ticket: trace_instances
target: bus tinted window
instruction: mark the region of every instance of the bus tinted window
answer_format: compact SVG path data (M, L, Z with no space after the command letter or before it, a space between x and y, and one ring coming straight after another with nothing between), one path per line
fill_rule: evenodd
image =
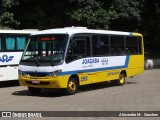
M92 47L93 55L108 55L109 53L109 37L106 35L101 35L103 36L99 35L93 35L92 40Z
M61 61L63 59L65 51L66 44L68 37L68 35L66 34L53 34L51 35L43 35L33 36L32 35L31 40L28 46L27 51L23 57L22 59L25 60L32 61L36 59L42 61L40 60L47 61L51 61L51 65L53 61Z
M78 37L74 37L71 43L71 47L74 48L72 50L72 54L75 55L79 55L86 56L86 51L87 53L86 48L86 37L80 36L76 36Z
M141 38L139 37L126 37L126 52L129 54L134 54L132 55L137 54L141 54L142 53L142 49L141 45L142 47L141 42Z
M86 45L85 41L86 42L85 40L79 40L81 39L77 40L76 41L76 46L77 50L73 51L76 53L80 55L86 55L86 50L85 45L86 47L85 43Z
M17 50L23 50L25 48L26 44L26 37L16 37L16 44Z
M125 46L124 37L122 36L112 36L110 37L111 51L111 55L121 55L125 53Z
M6 37L6 49L9 50L14 50L15 48L15 38L13 37Z
M137 37L138 39L138 53L141 54L142 54L142 41L141 37Z
M66 62L69 62L74 60L77 59L85 57L90 56L90 40L88 36L76 36L70 41L69 46L69 48L67 53Z
M0 50L2 50L2 39L0 35Z

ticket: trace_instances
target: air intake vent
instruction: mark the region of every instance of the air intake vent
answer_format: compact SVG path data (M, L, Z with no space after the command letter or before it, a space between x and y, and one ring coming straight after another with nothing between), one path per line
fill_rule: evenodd
M47 73L38 73L34 72L31 72L27 73L27 74L34 77L46 77L47 75Z

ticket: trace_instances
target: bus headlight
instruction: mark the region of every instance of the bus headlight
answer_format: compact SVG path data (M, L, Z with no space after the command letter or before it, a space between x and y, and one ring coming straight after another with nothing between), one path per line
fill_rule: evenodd
M57 70L49 74L48 76L57 76L61 71L62 73L62 69L58 69L60 70Z

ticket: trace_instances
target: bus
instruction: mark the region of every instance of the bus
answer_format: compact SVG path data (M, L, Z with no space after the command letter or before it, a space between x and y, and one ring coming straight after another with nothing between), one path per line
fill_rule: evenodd
M143 37L141 33L102 30L88 29L84 27L68 27L66 28L61 28L45 30L32 34L27 46L24 52L20 61L19 68L19 83L23 86L27 86L30 93L35 95L40 93L41 89L46 88L63 88L69 96L70 95L75 94L78 90L79 86L84 85L101 82L108 81L116 85L122 86L125 82L125 77L131 77L144 72L144 52Z
M20 60L25 47L28 41L30 34L34 32L36 30L0 30L0 81L7 81L14 80L18 80L18 65Z

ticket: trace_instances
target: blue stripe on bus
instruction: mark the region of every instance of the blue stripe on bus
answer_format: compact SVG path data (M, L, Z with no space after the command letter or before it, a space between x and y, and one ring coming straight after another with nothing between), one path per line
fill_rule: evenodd
M128 35L133 36L133 33L131 32L128 33L130 34Z
M62 72L59 74L57 75L61 76L64 75L68 75L82 73L96 72L98 71L111 70L116 69L127 68L128 66L130 56L129 55L127 56L126 57L125 65L121 66L108 67L102 68L90 69L84 70L80 70L72 71Z
M116 69L127 68L128 66L129 61L130 57L131 56L127 55L126 58L125 64L122 66L107 67L103 68L90 69L82 70L78 70L72 71L62 72L57 75L59 76L70 75L74 74L83 73L95 72L107 70L112 70ZM44 74L48 75L54 72L38 72L35 74L39 73L37 74ZM28 72L30 71L26 72L28 71L22 71L27 74L28 73L36 73L34 72Z

